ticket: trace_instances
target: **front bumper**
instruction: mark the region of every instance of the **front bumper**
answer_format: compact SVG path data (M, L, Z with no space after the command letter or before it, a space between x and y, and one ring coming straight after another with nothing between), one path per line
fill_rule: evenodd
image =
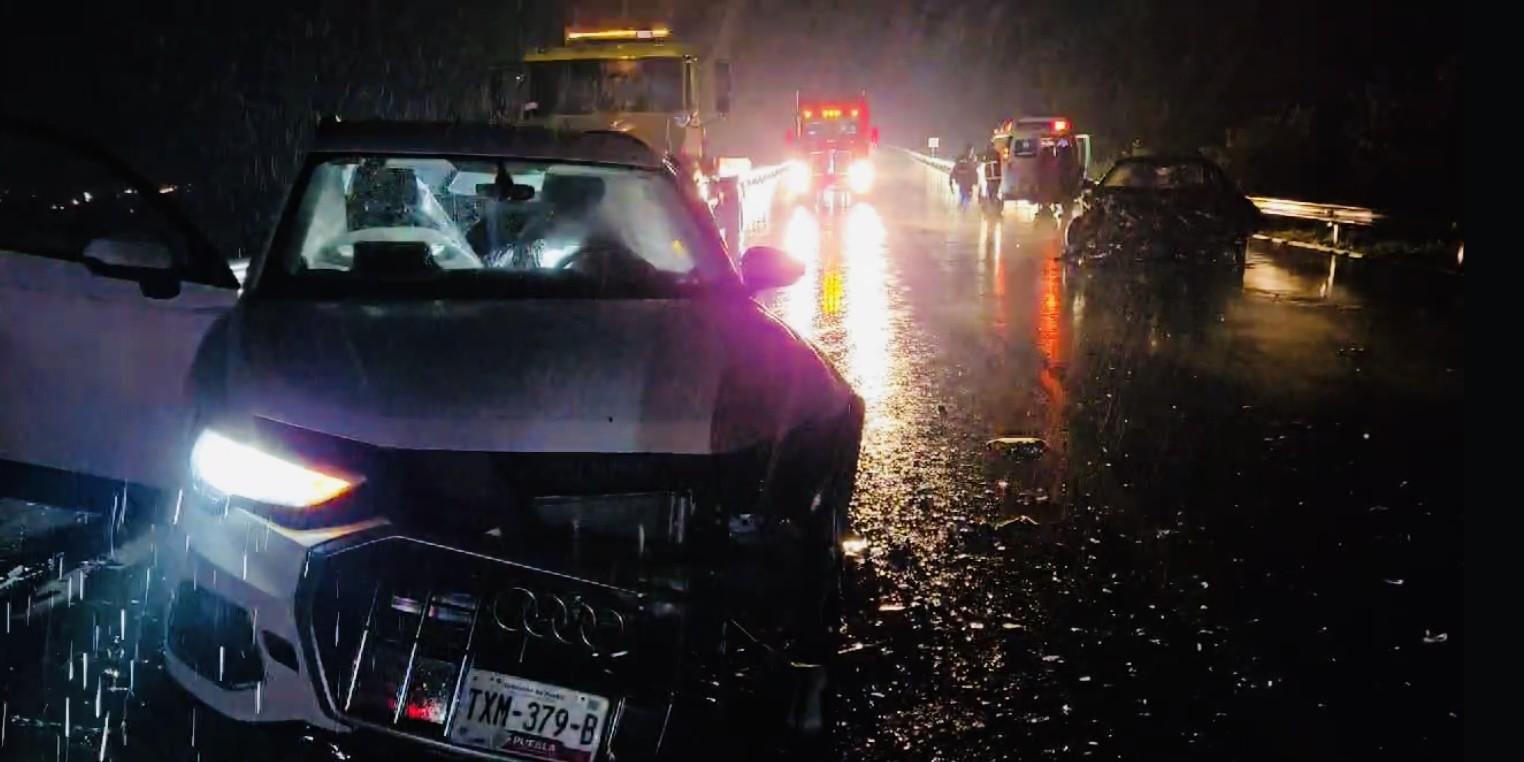
M169 547L182 548L167 566L171 600L166 657L168 673L197 699L223 715L248 723L295 722L338 733L410 739L445 754L517 759L460 743L450 733L464 682L482 670L609 700L597 759L683 758L683 748L769 712L766 677L798 654L790 640L805 602L823 578L808 545L794 540L739 542L737 524L714 526L696 521L681 531L694 542L682 549L659 543L660 524L641 530L639 540L596 533L597 524L585 515L581 533L520 533L501 513L493 520L436 495L426 515L381 517L329 528L293 529L186 490ZM518 476L534 492L554 490L566 478L628 484L633 477L577 467L562 475L549 460ZM525 627L524 591L546 603ZM784 490L788 504L809 503L810 490ZM817 453L806 452L805 462L826 462ZM734 706L752 706L742 719Z
M766 671L770 654L746 640L720 599L745 607L767 604L764 590L696 588L656 563L631 576L637 584L610 584L560 570L529 566L495 554L490 539L471 547L447 545L379 524L309 547L275 531L260 551L294 561L285 575L261 563L254 574L218 564L192 547L174 578L166 661L172 678L217 712L246 723L296 722L335 732L409 739L449 754L519 759L509 752L494 754L455 740L450 733L465 680L479 670L564 688L609 700L596 759L664 759L727 722L719 709L753 697L758 686L743 680ZM767 581L775 594L788 562L753 558L748 561L765 567L728 577ZM526 591L540 602L534 610L521 604ZM230 514L226 521L247 522L255 517Z
M644 590L605 584L496 558L482 548L452 548L411 537L382 532L337 542L314 551L297 606L306 658L315 667L312 676L327 713L344 724L411 738L455 751L473 750L454 741L447 732L461 708L454 700L471 672L481 670L563 687L611 700L602 750L619 758L652 756L660 750L662 729L680 705L675 696L702 681L686 672L690 608L680 586L647 585Z
M609 700L599 759L685 758L677 744L700 742L708 729L721 735L766 713L770 680L791 662L818 662L814 639L798 635L820 611L808 602L830 578L812 524L835 513L815 506L846 506L862 418L859 402L840 415L747 451L707 455L476 453L386 450L270 423L265 437L371 479L300 529L283 513L280 525L248 508L184 489L166 564L171 600L166 653L169 674L196 698L223 715L249 723L292 721L335 732L411 739L442 753L517 759L464 746L449 733L462 683L479 669ZM561 619L539 612L532 631L511 621L526 611L515 591L532 593ZM821 501L826 489L846 490Z

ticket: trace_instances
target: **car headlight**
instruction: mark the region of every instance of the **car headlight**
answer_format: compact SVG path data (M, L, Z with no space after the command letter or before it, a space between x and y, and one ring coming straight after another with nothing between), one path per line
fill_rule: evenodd
M293 508L306 508L326 503L353 489L360 482L330 474L275 456L211 430L205 430L198 438L191 452L191 473L204 484L219 493L271 505Z
M873 166L867 159L859 159L848 168L848 182L853 192L860 193L865 193L871 188L873 181Z

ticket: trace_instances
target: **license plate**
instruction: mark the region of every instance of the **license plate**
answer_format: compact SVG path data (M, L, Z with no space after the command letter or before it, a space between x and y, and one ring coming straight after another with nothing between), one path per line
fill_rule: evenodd
M448 736L455 743L547 762L593 762L603 733L611 702L605 698L485 670L472 669L462 687Z

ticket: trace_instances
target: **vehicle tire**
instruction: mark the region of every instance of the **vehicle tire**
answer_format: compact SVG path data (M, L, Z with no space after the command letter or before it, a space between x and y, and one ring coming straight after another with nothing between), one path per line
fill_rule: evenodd
M1063 258L1073 261L1079 260L1083 254L1094 248L1094 236L1093 225L1087 222L1084 215L1071 220L1064 230Z
M1242 274L1246 269L1246 258L1248 243L1247 239L1233 242L1230 246L1229 253L1230 270L1235 273Z
M815 558L821 571L815 597L815 608L801 616L801 621L810 623L814 633L807 633L801 649L802 662L785 665L788 675L789 710L785 720L785 730L791 752L808 760L829 759L834 754L840 702L838 668L844 600L848 578L847 559L842 543L852 532L849 510L859 464L861 437L861 417L853 418L856 434L841 438L838 465L822 488L821 520L814 531L821 554Z
M818 611L813 620L817 630L810 638L816 641L805 648L817 656L809 661L785 664L784 687L787 693L787 713L784 719L785 750L793 756L811 760L827 759L834 749L839 708L838 654L840 646L840 629L842 620L841 595L844 572L842 560L838 557L830 561L828 580L822 587Z

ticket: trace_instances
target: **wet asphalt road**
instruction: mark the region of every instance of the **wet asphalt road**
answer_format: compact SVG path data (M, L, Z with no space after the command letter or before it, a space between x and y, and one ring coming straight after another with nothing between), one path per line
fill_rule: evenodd
M782 207L752 241L783 244L810 265L805 281L769 298L784 319L819 342L868 400L868 427L853 516L870 545L856 569L844 658L848 758L866 760L957 760L1063 758L1274 759L1451 759L1461 755L1462 292L1459 280L1295 253L1254 250L1241 280L1071 272L1058 261L1058 226L1011 208L997 220L948 209L941 178L907 160L885 155L877 195L852 209L813 214ZM247 759L254 750L219 746L206 729L211 722L162 685L153 657L132 651L151 637L152 619L129 616L143 584L133 570L97 572L69 616L18 616L0 636L0 759L96 759L108 727L107 759ZM0 599L10 556L39 555L21 536L102 538L101 521L11 507L0 521ZM996 437L1037 437L1045 447L988 443Z

